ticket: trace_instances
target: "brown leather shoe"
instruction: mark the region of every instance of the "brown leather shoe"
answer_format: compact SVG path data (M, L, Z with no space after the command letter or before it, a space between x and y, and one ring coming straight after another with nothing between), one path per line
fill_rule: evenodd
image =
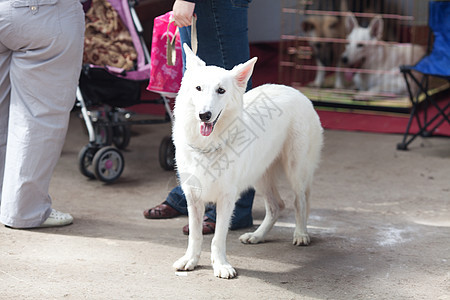
M145 218L150 219L162 219L173 218L182 215L182 213L181 213L169 205L165 203L162 203L162 204L144 211L143 213Z
M203 220L202 227L202 232L204 235L208 234L212 234L215 232L215 228L216 224L214 221L205 216ZM190 234L189 233L189 224L182 228L183 233L186 235Z

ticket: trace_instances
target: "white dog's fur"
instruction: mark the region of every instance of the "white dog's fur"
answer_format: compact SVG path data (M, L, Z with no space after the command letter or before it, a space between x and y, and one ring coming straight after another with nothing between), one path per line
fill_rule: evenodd
M295 205L296 227L293 240L294 245L308 245L310 241L306 226L309 207L308 200L314 173L319 161L322 144L323 134L319 119L310 101L294 88L278 85L265 85L254 89L244 94L249 79L252 73L256 58L228 70L213 66L207 66L184 44L186 55L186 69L176 101L174 112L173 138L176 150L176 160L182 188L187 198L189 221L189 239L187 251L173 266L178 270L192 270L197 265L200 256L202 240L202 223L205 203L216 203L217 215L215 234L211 246L211 259L215 276L223 278L232 278L236 276L236 272L226 258L226 237L235 202L241 192L253 186L266 196L266 215L261 225L255 232L243 234L240 238L241 242L253 244L264 241L267 232L271 229L284 205L280 197L275 183L282 170L285 174L287 179L295 194ZM205 115L209 116L209 121L205 121Z
M374 71L384 71L386 72L358 73L353 76L353 80L356 89L363 91L367 91L372 94L381 93L405 94L408 90L404 79L400 71L399 66L404 65L410 65L415 63L426 53L422 46L410 44L393 45L381 42L383 31L383 21L381 16L374 17L367 28L360 27L355 17L351 15L346 18L346 27L349 34L347 38L348 42L342 55L342 64L352 68L356 68Z

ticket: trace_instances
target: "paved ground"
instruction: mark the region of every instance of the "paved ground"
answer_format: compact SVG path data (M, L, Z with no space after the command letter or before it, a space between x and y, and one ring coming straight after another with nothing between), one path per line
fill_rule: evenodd
M312 210L309 225L312 243L309 247L296 247L291 244L294 219L290 202L264 245L244 245L237 240L244 230L230 232L228 242L229 259L240 274L235 280L215 279L209 261L211 236L205 238L200 266L193 272L176 273L170 265L184 253L187 241L180 229L188 222L186 217L159 221L147 220L142 217L142 210L161 202L176 180L173 172L162 171L157 158L160 140L170 131L168 125L134 127L131 143L125 155L126 168L118 183L107 185L82 177L77 168L77 153L87 141L82 124L73 115L66 144L51 185L55 208L72 213L76 219L73 225L57 229L13 230L0 226L0 299L223 299L450 299L450 139L435 138L415 141L409 152L399 152L394 149L401 136L334 131L327 131L322 163L315 180L312 201ZM262 221L264 210L261 199L256 199L254 210L255 223Z

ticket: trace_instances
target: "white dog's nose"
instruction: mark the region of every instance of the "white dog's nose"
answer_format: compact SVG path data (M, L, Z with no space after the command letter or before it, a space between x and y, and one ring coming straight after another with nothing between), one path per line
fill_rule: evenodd
M211 118L212 114L210 111L206 111L208 112L200 113L199 116L200 120L204 122L208 122Z

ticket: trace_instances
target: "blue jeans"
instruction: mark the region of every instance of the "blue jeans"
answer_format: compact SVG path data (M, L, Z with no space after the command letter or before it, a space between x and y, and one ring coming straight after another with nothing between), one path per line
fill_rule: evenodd
M247 61L250 57L249 48L247 20L248 3L252 0L205 0L196 2L195 11L197 18L197 28L198 48L197 55L208 65L215 65L230 70L236 65ZM252 214L252 206L255 193L255 189L250 189L241 194L240 198L236 203L230 226L231 230L249 227L253 225ZM166 200L167 203L183 214L187 214L187 203L181 187L177 185L169 194ZM191 46L190 27L184 27L179 30L182 44L186 43ZM207 205L205 215L212 220L216 221L216 213L215 206ZM185 65L185 55L183 51L183 65ZM249 81L247 89L251 89L251 82Z
M252 212L252 206L255 193L255 189L250 189L241 194L240 199L236 202L235 207L231 221L230 228L232 230L249 227L253 225ZM166 199L167 203L181 213L187 215L188 213L187 208L187 204L186 199L181 187L177 186L170 192ZM205 216L206 216L214 221L216 220L216 210L214 205L206 205Z
M246 0L206 0L197 2L194 9L197 16L197 28L198 48L197 55L208 65L215 65L230 70L236 65L247 61L250 57L249 48L247 18L248 5L250 1ZM186 43L191 47L190 27L184 27L179 30L182 44ZM185 56L183 51L183 62L185 66Z

